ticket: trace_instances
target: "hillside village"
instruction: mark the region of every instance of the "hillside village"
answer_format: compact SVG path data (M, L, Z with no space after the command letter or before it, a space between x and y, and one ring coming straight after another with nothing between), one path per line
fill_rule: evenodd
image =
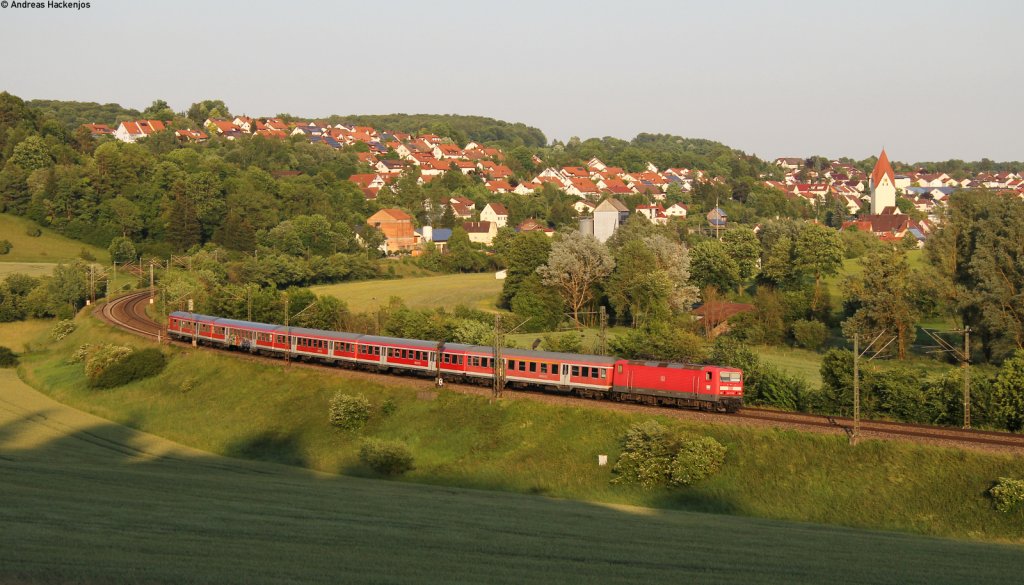
M686 218L690 209L683 200L666 200L671 188L684 195L693 192L697 184L724 184L727 180L693 168L658 168L649 162L644 170L630 171L592 158L581 166L543 167L544 161L535 155L532 162L542 170L532 176L516 176L502 149L473 141L461 146L444 136L379 130L369 126L237 116L232 119L206 119L202 129L173 129L174 135L181 142L205 142L212 136L231 141L250 136L276 140L297 139L335 149L357 146L362 171L348 177L370 202L404 176L414 176L422 186L450 172L476 176L490 194L528 197L549 185L576 199L572 206L579 219L580 230L605 242L634 212L659 225ZM1014 172L982 172L970 177L955 178L943 172L894 171L884 148L870 175L850 162L830 161L824 167L810 168L806 159L785 157L774 160L782 179L763 176L763 185L816 210L836 201L844 207L848 216L840 228L870 232L886 242L914 238L919 247L935 228L947 198L957 189L985 188L1024 198L1024 177ZM389 254L420 253L428 241L442 252L452 230L428 225L417 227L409 209L383 208L367 219L367 224L380 229L386 238L380 249ZM509 225L509 211L503 203L495 200L482 205L457 194L441 205L447 206L474 243L490 246L500 229ZM171 131L171 123L154 120L123 121L115 128L102 124L85 124L94 138L110 136L130 144L158 132ZM728 228L728 215L717 205L705 214L708 227L715 229ZM553 227L530 217L511 227L518 231L540 231L553 236ZM628 206L619 200L628 196L643 202ZM277 176L286 176L299 171L279 171Z

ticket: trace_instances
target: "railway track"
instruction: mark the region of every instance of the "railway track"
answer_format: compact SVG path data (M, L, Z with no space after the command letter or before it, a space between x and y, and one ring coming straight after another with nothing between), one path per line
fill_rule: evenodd
M958 429L917 424L871 420L861 420L858 438L904 439L947 445L1019 452L1024 452L1024 435L1004 432L967 429ZM677 413L686 418L692 417L719 423L734 423L738 420L751 421L770 426L810 431L851 435L853 431L853 420L849 418L747 407L734 414L725 414L679 410L611 401L587 401L594 405L660 414ZM96 314L103 320L115 326L153 340L169 340L161 326L153 322L146 313L150 295L149 290L125 295L103 304ZM516 392L537 399L550 398L552 402L580 405L580 399L537 392ZM445 386L455 390L480 394L480 387L450 383ZM302 367L323 368L339 372L337 367L321 364L301 363ZM245 356L252 359L277 363L281 360L269 357ZM395 378L389 375L368 373L367 375L385 380Z

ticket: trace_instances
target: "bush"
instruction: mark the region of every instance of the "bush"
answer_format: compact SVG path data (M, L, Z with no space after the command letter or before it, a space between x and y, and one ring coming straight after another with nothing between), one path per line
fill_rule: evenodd
M371 407L369 400L363 394L355 395L344 394L340 391L330 400L329 419L332 425L347 430L357 430L363 427L370 417Z
M995 503L996 509L1005 513L1009 513L1021 507L1024 502L1024 480L1008 478L999 478L995 486L991 488L990 493Z
M383 417L387 417L393 414L397 411L397 403L391 398L386 398L380 407L380 412Z
M148 348L143 350L130 353L122 359L111 364L100 372L95 378L90 379L89 386L93 388L112 388L159 374L165 368L167 361L166 356L159 350L155 348Z
M793 323L792 329L793 335L797 345L804 348L812 350L819 350L824 344L828 337L828 327L823 323L816 320L799 320Z
M124 359L133 352L133 348L129 347L109 344L105 344L98 347L91 352L85 364L85 372L87 377L91 383L102 375L103 371L112 365Z
M672 461L670 483L676 486L689 486L696 482L716 474L722 467L725 460L726 448L716 440L710 437L694 437L685 442Z
M59 341L71 334L77 327L73 321L66 319L58 322L51 330L50 336L55 340Z
M407 446L399 441L390 441L371 439L363 443L360 449L359 457L362 462L378 473L386 475L400 475L414 469L413 457Z
M26 229L26 234L30 237L40 237L42 234L42 230L38 227L33 226Z
M625 438L623 452L613 469L616 476L611 483L633 483L648 488L660 485L687 486L718 473L724 463L726 448L711 437L685 435L676 435L655 420L632 425Z
M635 483L647 488L666 483L671 476L672 454L678 446L666 427L654 420L633 424L625 436L623 452L612 469L616 476L611 482L616 483Z
M13 247L12 243L8 240L4 239L5 240L0 240L0 255L4 255L9 253Z
M572 353L578 353L582 351L582 336L577 332L570 332L561 335L553 334L545 334L543 337L543 347L546 351Z
M0 368L6 368L18 366L18 360L17 355L9 347L0 346Z
M91 346L90 344L84 344L75 351L69 359L68 362L73 364L76 363L82 363L88 358Z
M83 260L91 262L96 260L96 256L87 249L83 247L80 251L79 256Z

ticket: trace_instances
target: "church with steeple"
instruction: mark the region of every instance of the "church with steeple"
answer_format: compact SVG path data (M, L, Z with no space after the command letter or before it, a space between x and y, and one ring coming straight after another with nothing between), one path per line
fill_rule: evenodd
M883 148L870 177L869 185L870 191L870 215L882 215L886 209L896 206L896 198L895 175L886 153Z

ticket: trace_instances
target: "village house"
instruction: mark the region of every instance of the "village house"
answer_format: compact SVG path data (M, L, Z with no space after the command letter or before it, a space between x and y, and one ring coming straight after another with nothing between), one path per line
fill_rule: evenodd
M665 209L665 215L670 218L680 218L685 219L687 215L688 209L684 204L680 203L676 203Z
M477 221L473 222L465 222L462 227L467 233L471 242L483 244L489 246L492 244L494 239L497 234L497 225L489 221Z
M136 121L128 121L122 122L114 132L114 137L123 142L129 143L133 143L154 133L162 131L166 129L165 123L158 120L138 120Z
M493 222L498 228L506 227L508 220L508 209L502 204L497 202L493 202L487 204L481 212L479 217L483 221Z
M105 124L83 124L83 127L89 130L91 137L97 138L114 135L114 130Z
M385 242L382 246L383 251L389 254L393 254L401 252L411 252L419 243L419 238L413 228L412 217L402 210L394 208L386 208L378 211L367 219L367 224L381 231L385 238Z

